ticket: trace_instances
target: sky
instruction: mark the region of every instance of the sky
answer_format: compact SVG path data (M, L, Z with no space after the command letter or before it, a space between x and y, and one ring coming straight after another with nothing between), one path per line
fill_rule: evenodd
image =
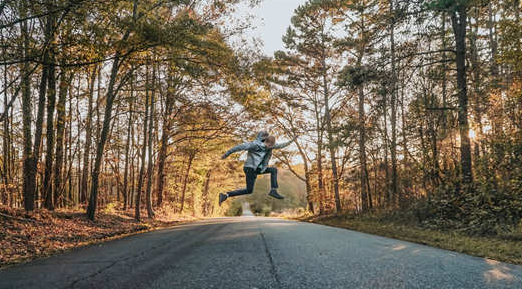
M264 42L264 51L266 55L272 56L275 51L284 49L282 38L290 24L290 20L294 13L294 9L306 2L306 0L265 0L253 9L246 8L240 13L250 14L255 16L255 22L257 27L249 33L252 37L258 37Z

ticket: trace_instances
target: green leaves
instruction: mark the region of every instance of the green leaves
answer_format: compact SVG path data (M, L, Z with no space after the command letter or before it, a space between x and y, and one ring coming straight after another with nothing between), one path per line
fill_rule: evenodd
M457 10L457 7L461 5L467 5L467 3L471 1L468 0L437 0L433 1L429 1L425 4L427 8L432 10L439 11L453 11Z
M484 7L488 5L489 1L485 0L437 0L433 1L428 1L423 4L428 9L436 11L447 11L449 12L456 11L462 7L468 8L472 6L480 7Z
M339 79L337 83L337 86L354 88L365 84L366 83L377 80L381 75L375 70L369 67L365 66L347 66L341 70L339 74Z

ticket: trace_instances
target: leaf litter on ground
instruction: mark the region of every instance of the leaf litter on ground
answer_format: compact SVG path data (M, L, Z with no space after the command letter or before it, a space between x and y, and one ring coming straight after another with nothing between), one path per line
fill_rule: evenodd
M154 220L145 219L141 222L137 222L132 215L133 210L97 214L95 221L89 220L83 210L79 209L73 210L58 210L54 211L38 210L27 214L21 209L14 209L4 206L0 206L0 268L22 262L51 255L68 249L108 240L117 237L150 230L157 228L172 226L184 222L196 219L191 217L167 215L160 212Z

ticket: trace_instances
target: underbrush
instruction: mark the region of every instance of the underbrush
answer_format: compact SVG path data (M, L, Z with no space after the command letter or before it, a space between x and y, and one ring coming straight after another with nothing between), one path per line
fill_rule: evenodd
M465 186L460 186L456 183L450 183L440 188L432 197L417 201L410 211L414 213L413 217L421 226L429 229L448 230L455 230L472 236L502 236L520 233L520 224L522 216L522 186L513 182L508 187L496 187L491 184L476 184Z

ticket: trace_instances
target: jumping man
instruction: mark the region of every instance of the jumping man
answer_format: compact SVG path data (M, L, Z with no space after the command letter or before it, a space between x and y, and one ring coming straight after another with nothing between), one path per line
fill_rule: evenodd
M281 149L291 144L294 140L280 144L275 144L275 137L269 136L267 132L263 131L257 134L256 140L238 145L227 151L222 157L222 159L227 158L230 154L241 151L248 151L247 159L244 164L244 170L246 178L246 188L232 191L225 194L220 193L219 198L219 205L229 197L231 197L253 193L254 186L257 176L257 175L270 173L271 177L271 188L269 195L277 199L284 199L277 191L278 186L277 181L277 169L274 167L267 167L272 154L272 149Z

